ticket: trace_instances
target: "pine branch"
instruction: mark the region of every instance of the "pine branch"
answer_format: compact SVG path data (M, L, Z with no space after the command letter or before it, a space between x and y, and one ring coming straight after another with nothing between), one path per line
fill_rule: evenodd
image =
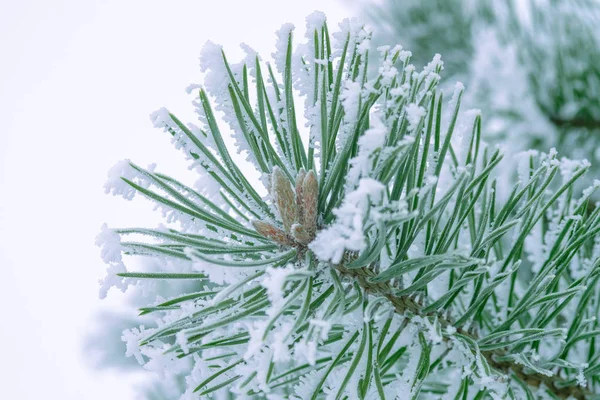
M451 318L441 313L433 312L423 313L424 305L417 296L394 296L395 289L388 282L380 283L372 283L369 278L375 278L377 274L372 267L364 267L357 269L349 269L345 267L345 263L334 265L341 276L356 280L367 293L387 298L394 307L395 312L410 319L411 315L427 318L435 318L444 329L451 328L455 331L476 341L480 339L477 334L470 330L455 326ZM587 390L578 386L572 386L564 385L565 379L554 376L549 376L535 372L526 374L524 366L513 362L497 362L495 356L505 356L507 352L500 350L482 352L490 366L506 375L514 374L523 382L533 388L538 388L543 385L550 389L555 396L562 399L572 398L580 400L588 399L591 393ZM345 262L351 262L353 257L349 255L343 258ZM449 341L449 337L444 337L444 341Z
M150 115L155 125L168 133L201 176L195 187L125 160L110 170L106 191L131 200L137 193L155 203L167 219L166 227L103 230L97 240L108 268L101 295L113 285L122 290L135 283L158 299L140 310L154 325L124 332L128 353L141 363L186 383L180 394L186 399L232 394L257 398L271 394L302 399L345 398L419 399L468 398L531 398L537 387L557 398L591 399L599 387L600 354L597 350L600 265L600 208L588 207L599 180L577 198L575 184L589 168L589 163L558 159L556 151L519 156L520 179L511 190L499 184L495 174L512 168L500 165L504 154L483 144L481 115L460 112L464 86L458 82L449 103L437 88L443 65L439 54L418 73L410 61L411 54L400 47L380 46L377 73L368 67L370 32L360 23L346 20L332 37L321 13L308 17L306 42L293 49L293 27L285 24L278 33L274 65L263 66L259 57L246 46L247 58L236 65L229 62L221 48L209 42L203 50L200 63L207 76L195 103L201 126L186 125L164 108ZM297 95L304 99L307 139L298 125ZM149 260L136 271L127 270L123 254ZM222 115L232 134L230 144L216 115ZM233 147L246 158L248 165L238 164ZM166 294L158 291L164 285L175 290ZM262 179L251 178L253 166Z

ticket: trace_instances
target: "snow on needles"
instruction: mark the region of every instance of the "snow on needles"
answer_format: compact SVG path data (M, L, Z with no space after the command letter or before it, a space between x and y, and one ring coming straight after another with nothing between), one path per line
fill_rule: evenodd
M373 158L378 150L384 147L386 136L388 133L388 129L378 116L374 116L371 123L371 127L361 136L358 142L359 146L359 151L357 156L350 160L351 167L347 175L346 185L353 188L357 185L361 177L368 177L373 168Z
M344 201L340 207L334 211L336 218L336 222L320 232L315 239L309 246L312 251L322 260L326 260L336 264L340 262L344 254L345 250L356 251L361 251L365 249L366 245L366 241L363 223L368 210L372 204L379 204L382 200L385 186L378 181L370 178L364 178L360 180L357 188L351 192L346 194Z
M457 84L451 100L445 102L438 86L443 65L439 53L419 72L410 62L410 53L399 46L380 46L374 58L368 55L371 32L355 20L345 20L331 41L324 14L316 12L308 17L302 43L293 44L293 26L287 23L278 31L273 69L247 45L241 45L246 55L240 63L230 63L221 46L207 41L199 60L206 77L194 100L200 126L186 125L164 107L151 114L151 121L182 149L201 180L192 186L124 159L111 169L105 191L131 200L137 191L156 203L171 225L111 230L105 224L96 240L108 271L99 291L102 298L112 285L124 291L130 281L140 284L146 301L141 313L151 320L151 328L133 328L123 333L127 354L168 382L177 382L164 397L185 400L196 398L333 398L446 399L460 397L471 387L487 389L491 398L503 398L509 388L510 363L535 368L567 385L593 382L579 357L589 348L589 340L578 335L593 332L595 320L575 301L558 314L567 321L578 313L585 316L573 330L571 365L555 375L545 364L560 339L569 344L565 328L543 318L555 310L552 301L567 301L594 286L600 239L590 237L600 230L600 212L586 212L587 202L600 183L593 184L578 200L571 189L554 193L554 176L565 184L589 169L589 163L558 159L556 152L523 158L521 187L504 207L496 197L495 171L502 154L483 145L478 113L464 114L459 111L464 85ZM138 256L145 261L126 273L124 262ZM522 283L516 268L527 268L532 279ZM229 139L248 161L238 164ZM516 325L522 322L540 324L531 329Z
M143 187L147 187L149 183L142 175L133 168L132 168L130 160L126 159L118 162L108 171L108 178L104 186L105 193L115 195L121 196L127 200L132 200L137 190L125 181L125 179L136 183ZM149 167L152 171L155 167L155 163Z
M101 248L101 259L108 265L106 275L100 282L99 296L101 299L105 298L109 289L114 286L124 292L127 286L123 279L117 276L118 273L127 272L123 263L122 256L123 247L121 245L120 235L108 228L107 224L104 223L99 234L96 238L95 244Z

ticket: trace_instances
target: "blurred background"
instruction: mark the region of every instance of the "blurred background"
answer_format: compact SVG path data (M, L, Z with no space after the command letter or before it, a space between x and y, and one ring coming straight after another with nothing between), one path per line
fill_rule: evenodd
M181 155L171 147L168 136L152 128L148 114L164 105L184 120L194 121L191 99L183 89L191 83L202 82L197 60L201 47L209 39L224 46L231 60L241 55L238 44L243 41L267 58L274 49L274 32L285 22L293 22L302 36L305 17L316 9L326 12L331 28L345 17L358 15L375 29L374 45L399 43L412 52L415 65L420 68L439 52L445 61L443 80L450 89L458 79L466 85L465 107L482 109L486 141L504 146L509 161L519 152L532 147L544 151L554 146L563 157L586 158L596 166L589 178L599 178L600 138L600 0L417 0L341 1L239 0L121 1L28 0L0 5L0 115L3 122L0 134L0 302L4 307L0 338L4 346L0 368L0 399L97 399L172 398L179 384L146 375L134 359L124 358L125 346L120 340L121 330L141 324L134 310L142 301L184 289L176 286L156 287L153 292L109 293L108 300L98 301L98 282L105 270L93 241L104 221L113 227L158 225L160 217L146 201L127 202L102 193L107 171L116 161L127 158L141 165L157 163L162 172L179 176L189 173Z

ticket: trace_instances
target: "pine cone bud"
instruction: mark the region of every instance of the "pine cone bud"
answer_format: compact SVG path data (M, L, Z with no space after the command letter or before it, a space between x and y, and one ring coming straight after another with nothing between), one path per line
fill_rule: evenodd
M252 220L251 222L253 226L257 233L266 238L268 238L279 244L289 246L293 246L293 240L285 232L278 228L277 228L270 224L265 222L256 220Z
M317 226L318 191L318 183L315 172L312 170L307 173L303 183L302 191L304 219L303 218L302 224L312 240L316 232Z
M292 225L291 229L291 233L294 239L299 243L303 245L304 245L308 244L311 240L311 238L305 228L300 224L296 224L298 223Z
M304 216L303 192L302 188L304 180L306 176L306 171L302 167L298 173L296 177L296 183L295 187L296 195L296 204L297 208L296 217L296 222L302 223Z
M294 222L296 217L296 205L294 192L290 181L282 170L278 167L274 167L272 175L272 184L273 196L280 215L285 232L289 233L291 226Z

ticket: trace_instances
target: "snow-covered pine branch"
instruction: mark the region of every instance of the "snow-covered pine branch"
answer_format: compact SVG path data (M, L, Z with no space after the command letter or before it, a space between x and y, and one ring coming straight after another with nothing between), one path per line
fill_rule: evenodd
M279 31L273 67L253 54L240 64L230 64L221 49L209 43L201 59L209 80L198 92L199 128L187 126L164 108L151 116L155 124L172 135L175 143L202 173L210 190L197 190L154 170L123 161L113 172L124 171L121 183L112 178L107 190L131 199L136 192L156 203L172 224L159 228L104 229L98 239L110 274L104 282L122 288L158 280L187 280L195 284L189 292L148 305L141 313L154 317L155 326L124 332L128 353L151 370L186 380L181 393L168 395L185 399L212 397L228 392L242 398L375 399L591 398L599 392L600 352L597 347L600 267L600 208L589 207L589 199L599 182L578 197L572 185L590 168L588 163L559 159L554 149L547 154L528 153L521 156L520 178L504 201L496 198L497 167L503 155L482 142L481 115L459 112L464 88L460 83L449 101L437 89L443 65L438 55L419 72L410 62L410 53L398 46L377 48L378 69L368 69L370 32L356 20L345 20L332 36L321 12L308 16L305 42L294 47L294 28L287 24ZM236 146L265 178L255 181L235 163L211 104L216 104L232 132ZM127 271L121 253L149 258L163 267L149 271ZM297 95L304 97L304 114L299 109Z

